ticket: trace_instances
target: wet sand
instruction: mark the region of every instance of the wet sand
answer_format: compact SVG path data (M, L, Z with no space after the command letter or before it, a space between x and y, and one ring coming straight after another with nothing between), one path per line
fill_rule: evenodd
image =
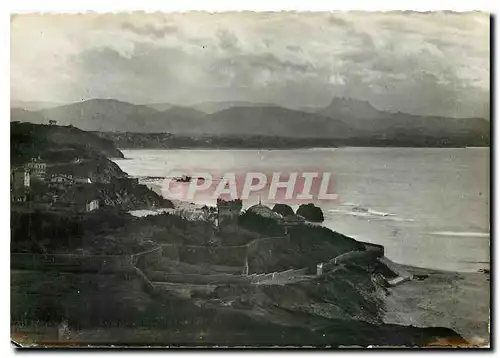
M461 335L473 345L483 346L489 343L490 275L483 273L461 273L431 270L427 269L402 266L413 275L430 275L421 281L415 280L404 283L398 286L389 288L389 295L387 296L385 322L422 327L437 326L451 328Z

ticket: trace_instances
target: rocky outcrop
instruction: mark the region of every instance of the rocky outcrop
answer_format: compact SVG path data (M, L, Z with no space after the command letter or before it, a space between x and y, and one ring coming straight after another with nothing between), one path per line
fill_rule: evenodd
M278 204L280 203L276 204L275 204L272 210L273 211L283 216L284 217L291 216L295 215L295 214L292 208L288 205L284 204Z
M318 207L311 203L307 204L305 204L301 205L297 211L297 215L299 215L303 217L307 220L311 222L323 222L324 220L324 216L322 210Z

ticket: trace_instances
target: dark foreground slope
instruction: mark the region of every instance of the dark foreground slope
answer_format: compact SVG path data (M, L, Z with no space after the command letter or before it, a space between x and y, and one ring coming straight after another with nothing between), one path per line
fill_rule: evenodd
M273 346L277 345L304 346L363 346L374 345L407 346L425 346L444 343L457 345L466 343L457 334L447 328L433 328L427 329L386 324L380 325L355 320L319 319L311 315L294 313L295 320L287 321L286 316L290 314L283 310L281 323L264 314L225 307L205 307L196 305L193 300L184 300L165 293L158 296L150 296L142 289L140 281L132 277L126 278L113 275L58 273L41 273L25 271L13 271L11 278L12 291L11 296L12 307L11 324L12 339L22 345L42 344L70 346L104 345L143 346L147 345L164 346L203 346L207 345L230 346Z
M32 254L53 253L127 255L150 249L158 244L171 242L203 245L213 233L182 218L134 218L129 215L103 211L74 215L53 213L13 214L12 261L11 280L11 325L13 338L23 343L97 345L231 345L259 346L282 345L305 346L365 346L369 345L420 346L437 344L466 345L459 335L447 328L417 328L383 323L386 289L380 274L385 268L374 262L363 264L341 264L336 269L321 277L308 276L285 285L277 284L220 284L211 292L194 291L188 296L179 296L160 287L153 291L147 290L130 270L115 274L105 274L94 268L49 266L40 271L31 271L17 259L25 257L21 252ZM249 264L259 270L283 270L289 267L310 266L346 251L359 248L359 243L327 229L306 226L292 230L289 248L274 250L271 258L263 246L249 258ZM188 266L203 274L208 267L197 262ZM170 266L156 267L170 274ZM187 265L176 263L175 270Z

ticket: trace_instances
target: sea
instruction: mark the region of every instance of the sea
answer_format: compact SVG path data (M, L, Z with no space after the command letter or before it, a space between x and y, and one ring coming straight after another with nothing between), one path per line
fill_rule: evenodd
M490 148L367 148L345 147L280 150L204 149L122 150L126 158L114 160L128 175L139 178L140 182L157 188L172 171L183 171L189 173L196 169L212 173L243 172L247 171L267 173L280 172L305 172L315 168L319 171L331 173L330 191L338 195L335 200L310 200L324 211L325 220L322 225L358 240L384 245L386 256L397 263L446 271L473 272L490 267ZM264 195L252 197L243 203L245 209L259 201L271 207L275 203ZM200 205L215 205L215 200L208 194L194 197L193 202ZM294 210L299 206L292 204Z

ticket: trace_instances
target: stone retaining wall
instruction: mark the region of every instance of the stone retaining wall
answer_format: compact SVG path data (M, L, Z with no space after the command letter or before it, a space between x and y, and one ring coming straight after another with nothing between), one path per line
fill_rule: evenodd
M144 270L149 267L153 267L157 265L160 261L162 257L162 248L160 245L159 247L135 254L131 255L131 260L133 265L140 268Z
M127 255L86 255L64 254L45 254L11 253L11 268L16 269L45 270L55 270L81 272L101 272L105 273L120 272L129 272L133 270L133 265L131 256Z
M249 277L244 275L222 274L209 274L205 275L201 274L178 274L170 273L162 271L147 271L146 273L149 279L153 282L167 282L176 283L199 284L242 284L249 283L250 281Z

